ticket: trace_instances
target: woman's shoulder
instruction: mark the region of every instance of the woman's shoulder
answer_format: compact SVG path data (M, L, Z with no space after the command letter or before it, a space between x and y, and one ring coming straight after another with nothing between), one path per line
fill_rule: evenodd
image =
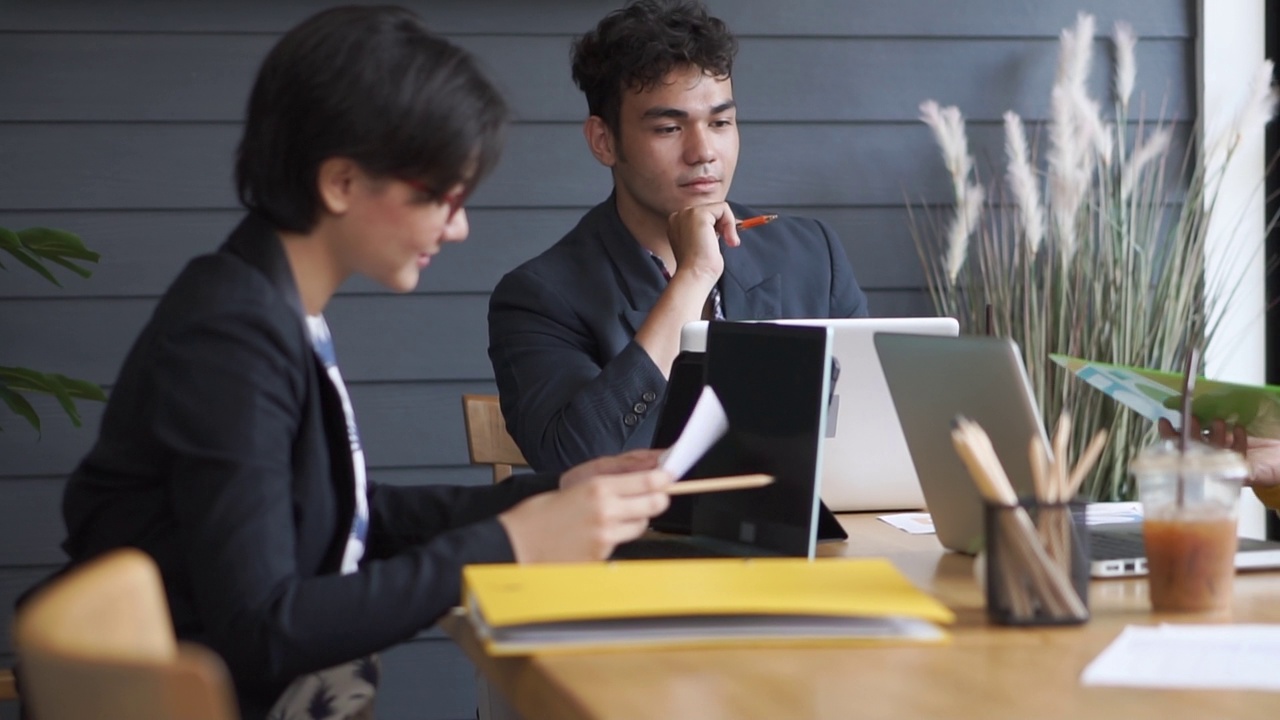
M265 274L235 255L223 252L217 252L192 259L163 295L152 319L155 329L161 333L172 334L198 327L234 326L251 328L256 332L268 333L288 345L297 345L299 350L306 349L305 328L299 313L286 297L283 290L271 282Z

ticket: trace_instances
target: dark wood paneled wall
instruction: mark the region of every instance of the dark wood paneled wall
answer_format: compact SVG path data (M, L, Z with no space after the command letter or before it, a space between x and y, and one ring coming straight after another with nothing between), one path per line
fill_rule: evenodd
M0 5L0 227L46 225L74 230L104 257L89 281L67 276L61 290L20 269L0 272L0 365L26 364L111 384L128 347L160 294L187 259L215 247L239 216L231 183L231 158L247 93L258 63L281 32L326 3L301 0L174 2L164 0L10 0ZM1128 19L1138 34L1139 87L1151 115L1193 120L1194 5L1187 0L796 0L711 0L710 5L742 38L735 79L743 146L733 198L760 207L824 218L837 228L878 316L931 313L916 252L907 230L905 201L945 203L950 189L930 134L916 117L925 98L962 107L979 162L1001 157L1000 117L1010 107L1032 122L1045 119L1060 33L1080 10L1096 13L1103 35L1115 19ZM568 41L618 4L615 0L438 0L411 3L439 30L478 54L511 100L517 117L502 164L471 201L472 238L441 255L412 296L395 297L359 280L348 285L327 311L358 414L373 478L386 482L487 482L487 471L468 468L458 396L465 392L493 392L484 320L488 293L502 273L550 245L609 190L609 176L589 157L578 130L586 107L568 75ZM101 408L85 406L86 428L73 430L51 402L38 402L47 424L41 439L4 410L0 417L0 664L12 660L8 631L12 597L61 562L59 497L64 477L91 443ZM431 630L387 654L385 717L472 718L471 671L446 639ZM1094 70L1094 93L1103 96L1109 83L1105 67Z

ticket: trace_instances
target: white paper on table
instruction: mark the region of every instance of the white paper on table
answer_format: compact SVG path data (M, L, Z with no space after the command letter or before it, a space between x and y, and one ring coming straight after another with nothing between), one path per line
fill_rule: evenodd
M1140 502L1094 502L1086 505L1086 522L1088 526L1124 523L1139 522L1143 520L1142 506Z
M663 469L669 471L677 479L682 478L694 465L728 430L728 419L718 398L710 386L704 386L692 412L679 437L660 457L659 464Z
M1160 688L1257 690L1280 691L1280 625L1165 625L1155 627L1129 625L1081 674L1081 684Z
M910 534L935 534L935 528L930 514L926 512L910 512L879 516L878 519Z

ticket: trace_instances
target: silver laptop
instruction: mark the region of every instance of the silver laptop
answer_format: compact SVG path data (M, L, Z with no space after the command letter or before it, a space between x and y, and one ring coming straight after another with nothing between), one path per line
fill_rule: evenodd
M877 332L886 332L954 337L958 332L958 323L954 318L915 317L911 318L795 319L762 321L777 324L828 327L834 331L833 354L837 363L838 372L828 410L821 491L821 498L831 510L839 512L916 509L924 506L924 497L884 379L872 339ZM686 324L681 335L681 350L698 352L705 347L708 322L700 321Z
M1007 339L976 336L949 338L879 334L874 341L885 377L941 545L957 552L973 553L981 546L983 514L980 496L954 449L950 435L952 418L961 414L979 423L988 435L1016 491L1021 495L1032 495L1031 469L1027 448L1033 435L1048 441L1017 344ZM1146 563L1140 522L1090 527L1091 573L1094 577L1120 577L1146 574ZM1241 538L1236 568L1280 568L1280 543Z

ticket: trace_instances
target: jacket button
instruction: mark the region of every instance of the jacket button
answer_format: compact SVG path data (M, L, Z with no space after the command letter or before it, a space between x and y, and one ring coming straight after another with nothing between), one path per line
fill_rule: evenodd
M656 399L656 394L651 391L645 391L642 396L643 401L647 403L653 403Z
M641 414L647 411L648 407L647 403L640 402L633 405L633 411L638 414Z
M627 413L623 419L624 424L629 427L633 427L638 424L639 419L637 415L633 413Z

